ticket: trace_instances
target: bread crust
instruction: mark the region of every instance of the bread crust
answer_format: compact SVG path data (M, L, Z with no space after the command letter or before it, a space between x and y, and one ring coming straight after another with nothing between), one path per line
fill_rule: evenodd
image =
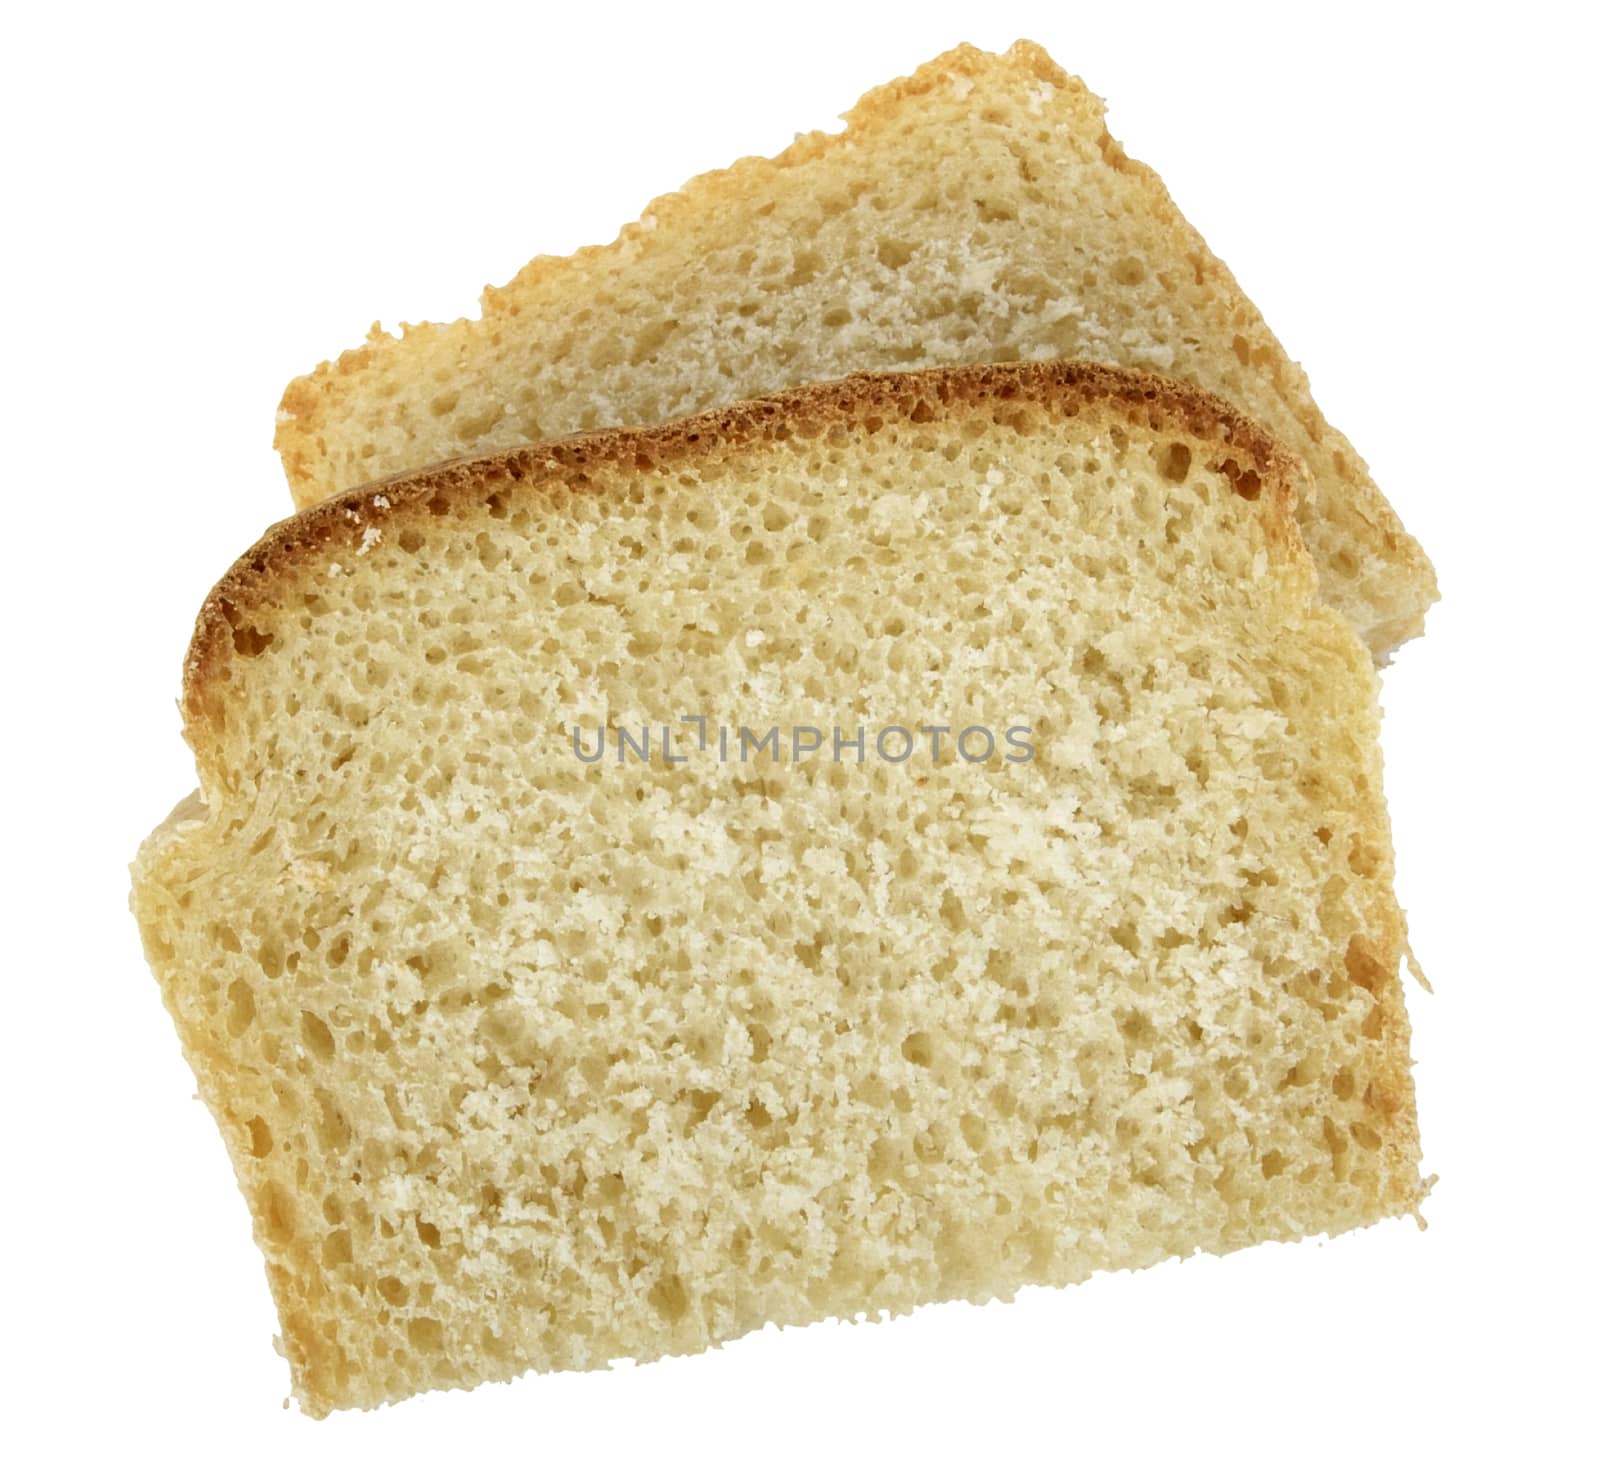
M1274 552L1302 570L1309 589L1315 578L1293 511L1307 481L1303 463L1245 414L1204 390L1148 372L1080 360L977 365L855 374L836 381L792 388L656 426L604 429L476 458L462 458L369 484L303 510L271 527L221 578L201 608L185 663L182 705L191 742L202 759L206 733L219 719L216 689L239 633L249 630L249 615L272 601L298 569L359 547L369 528L384 532L418 516L441 513L494 487L512 485L528 494L599 474L608 468L667 467L681 459L742 449L874 419L909 418L920 403L945 410L1001 404L1075 419L1087 415L1126 421L1214 443L1241 495L1259 501Z

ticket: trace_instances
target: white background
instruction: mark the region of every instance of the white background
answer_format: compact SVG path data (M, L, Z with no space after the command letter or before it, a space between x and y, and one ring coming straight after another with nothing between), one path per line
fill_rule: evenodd
M1593 597L1600 418L1596 418L1593 44L1574 29L1581 7L1140 4L479 6L31 9L4 36L4 314L7 919L4 1057L6 1445L31 1473L146 1457L172 1473L955 1472L1469 1472L1513 1461L1568 1474L1595 1454L1596 850ZM1393 1223L1321 1246L1271 1247L1026 1295L1010 1306L937 1308L887 1325L763 1332L714 1354L606 1374L541 1378L315 1423L290 1409L265 1280L217 1133L198 1102L127 913L127 860L193 779L174 704L188 628L209 584L290 502L269 440L285 382L383 322L457 316L533 254L607 240L655 194L744 153L767 153L963 38L997 49L1030 35L1110 101L1112 131L1164 175L1176 199L1257 302L1438 565L1445 598L1385 677L1387 780L1413 942L1438 994L1411 993L1431 1228Z

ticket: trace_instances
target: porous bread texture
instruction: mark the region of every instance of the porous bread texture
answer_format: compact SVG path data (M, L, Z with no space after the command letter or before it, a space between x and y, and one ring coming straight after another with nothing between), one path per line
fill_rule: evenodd
M252 1211L300 1404L313 1415L496 1378L700 1350L758 1327L996 1297L1171 1257L1343 1230L1418 1208L1422 1195L1372 663L1350 626L1322 603L1292 516L1296 464L1226 405L1151 376L1054 364L851 378L647 431L613 432L452 465L329 501L276 527L214 590L195 629L182 702L203 791L144 844L133 896L148 956ZM746 727L1029 726L1032 763L835 758L719 760L691 749L685 763L577 759L571 727L658 725L691 714Z
M1328 600L1360 629L1380 657L1422 629L1424 611L1438 597L1433 571L1345 438L1325 422L1306 381L1225 267L1178 211L1155 173L1127 157L1105 130L1103 103L1029 42L999 56L962 46L860 101L841 134L810 133L774 160L749 158L656 201L611 246L533 260L506 288L485 290L480 319L406 327L398 340L374 328L367 344L289 385L279 411L276 443L298 505L424 464L612 424L647 424L763 392L860 371L1005 360L1090 359L1161 372L1199 385L1239 405L1306 461L1315 479L1298 512Z

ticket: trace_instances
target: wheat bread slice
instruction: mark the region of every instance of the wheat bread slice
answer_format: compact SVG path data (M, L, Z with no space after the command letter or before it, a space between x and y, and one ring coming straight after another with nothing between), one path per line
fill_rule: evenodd
M1325 421L1302 373L1148 167L1129 159L1105 130L1103 103L1032 44L1021 42L1001 56L963 46L860 100L840 135L808 134L775 159L747 158L655 202L609 246L533 260L507 287L485 291L480 319L407 327L398 340L374 328L367 344L289 385L280 407L276 442L297 503L303 506L355 485L434 462L611 424L646 424L777 388L869 370L1019 359L1086 358L1167 373L1232 400L1306 461L1314 477L1298 513L1328 600L1361 630L1379 657L1419 631L1437 591L1432 569L1345 438Z
M1193 1253L1344 1230L1418 1208L1422 1192L1371 656L1322 601L1292 513L1300 465L1225 404L1168 380L1099 366L1034 364L853 377L650 429L607 432L443 466L332 499L273 528L204 603L185 668L182 708L201 788L139 851L133 897L149 960L249 1203L300 1404L315 1414L493 1378L700 1350L758 1327L988 1298Z

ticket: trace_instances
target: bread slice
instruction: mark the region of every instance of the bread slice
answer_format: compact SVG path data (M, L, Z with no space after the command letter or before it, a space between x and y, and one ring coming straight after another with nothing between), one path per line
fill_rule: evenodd
M1235 402L1308 463L1316 481L1299 514L1328 599L1360 629L1379 656L1422 630L1424 610L1438 597L1433 572L1345 438L1327 424L1295 365L1226 269L1176 209L1155 173L1126 157L1105 130L1103 104L1029 42L1000 57L964 46L862 99L841 135L808 134L774 160L748 159L657 201L611 245L563 259L536 258L505 288L485 291L481 319L409 327L398 341L374 328L368 343L287 387L276 439L297 504L304 506L357 484L458 455L477 454L604 425L651 423L781 387L868 370L1057 357L1100 360L1172 374Z
M1322 604L1293 517L1297 464L1227 406L1173 382L1101 366L1034 365L853 377L651 429L604 433L444 466L326 502L272 529L205 602L187 661L182 705L202 787L141 849L133 896L149 958L254 1215L300 1403L315 1414L513 1374L696 1351L761 1326L994 1297L1195 1252L1343 1230L1416 1208L1422 1195L1371 660L1348 624Z

